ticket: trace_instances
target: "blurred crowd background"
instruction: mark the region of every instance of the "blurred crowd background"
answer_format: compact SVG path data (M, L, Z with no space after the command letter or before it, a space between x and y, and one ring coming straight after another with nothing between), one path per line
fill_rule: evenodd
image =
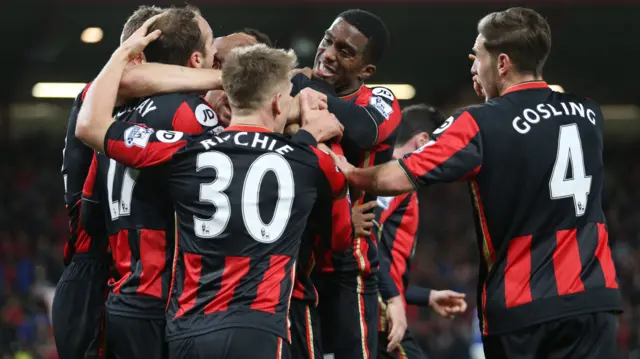
M0 17L0 28L5 36L6 64L0 75L0 209L0 359L57 359L49 325L51 294L63 269L62 249L67 238L68 228L60 170L66 120L78 86L95 76L117 44L121 25L130 13L141 3L136 1L70 0L43 4L30 0L6 6ZM554 2L536 1L525 2L549 18L554 44L545 75L547 82L595 99L603 105L605 120L605 207L618 274L624 296L625 313L620 317L618 358L640 358L640 186L640 161L636 158L640 150L640 100L631 47L638 45L640 5L627 1L603 3L566 0ZM281 46L294 47L303 66L311 65L317 43L337 13L348 8L363 8L379 14L387 23L392 35L392 47L381 63L372 83L402 85L402 106L427 101L448 115L456 108L481 101L472 93L467 55L476 37L475 25L482 15L508 6L507 1L417 0L336 3L332 1L258 1L190 1L200 7L217 37L250 26L268 34ZM468 359L473 338L475 298L479 257L468 190L465 184L450 184L428 189L420 193L421 220L419 241L410 276L415 283L437 289L453 289L467 294L470 310L452 320L442 319L428 309L409 307L409 325L431 359ZM35 84L69 82L70 92L60 86L46 94ZM87 27L97 28L92 38L80 36ZM169 1L157 1L156 5L171 5Z

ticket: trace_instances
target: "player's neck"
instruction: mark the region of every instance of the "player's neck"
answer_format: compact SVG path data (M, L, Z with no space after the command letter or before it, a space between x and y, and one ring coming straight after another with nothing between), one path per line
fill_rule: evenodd
M361 81L357 81L355 82L342 88L336 88L336 94L340 97L344 97L352 95L360 89L364 83Z
M542 76L536 76L532 74L514 74L504 79L502 84L500 93L502 94L510 88L526 82L539 81L543 81Z
M255 127L267 129L273 132L277 132L277 129L275 127L275 121L266 121L264 117L260 114L253 114L249 115L244 115L232 116L228 127L238 126L249 127Z

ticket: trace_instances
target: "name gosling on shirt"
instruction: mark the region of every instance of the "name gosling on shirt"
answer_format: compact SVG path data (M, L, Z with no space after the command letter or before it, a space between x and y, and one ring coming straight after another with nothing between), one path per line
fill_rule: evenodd
M533 109L528 108L524 110L521 116L515 117L512 123L514 129L521 134L525 134L529 132L534 124L538 123L542 120L548 119L552 117L563 116L578 116L587 119L594 125L596 124L596 115L594 111L590 109L585 109L584 105L580 103L568 102L560 102L559 105L555 104L543 103L539 104Z

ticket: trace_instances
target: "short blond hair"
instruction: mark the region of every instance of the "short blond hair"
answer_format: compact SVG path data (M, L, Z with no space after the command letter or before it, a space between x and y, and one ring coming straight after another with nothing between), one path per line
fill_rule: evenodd
M290 83L290 75L296 64L297 58L293 50L288 50L272 48L261 43L249 46L236 48L231 51L225 61L222 68L222 84L232 107L242 110L257 110L266 101L278 91L282 91L282 87Z

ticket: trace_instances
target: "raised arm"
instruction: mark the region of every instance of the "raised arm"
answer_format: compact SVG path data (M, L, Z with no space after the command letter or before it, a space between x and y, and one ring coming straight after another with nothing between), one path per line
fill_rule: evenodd
M162 64L158 63L147 63L126 68L120 80L118 95L120 99L139 98L161 93L184 92L204 92L222 88L221 81L221 70L215 69L210 69L190 68L182 66Z

